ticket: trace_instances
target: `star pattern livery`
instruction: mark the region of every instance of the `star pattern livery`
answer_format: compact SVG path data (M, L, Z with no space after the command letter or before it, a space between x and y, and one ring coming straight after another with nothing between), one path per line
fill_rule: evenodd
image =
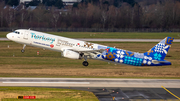
M165 57L174 39L175 38L167 37L164 39L148 51L144 53L138 53L124 50L111 47L107 47L106 49L106 53L104 54L99 54L95 57L97 58L101 58L106 60L113 61L117 63L130 65L139 66L158 66L167 65L171 65L171 62L164 60ZM100 47L99 49L103 48L100 46L99 46Z

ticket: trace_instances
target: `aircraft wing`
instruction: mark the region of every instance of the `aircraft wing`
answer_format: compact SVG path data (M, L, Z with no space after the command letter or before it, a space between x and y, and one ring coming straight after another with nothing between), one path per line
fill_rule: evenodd
M84 55L89 56L87 55L91 56L95 56L94 55L102 53L104 50L105 52L105 49L93 50L78 50L70 49L68 50L74 51L80 53L84 53Z

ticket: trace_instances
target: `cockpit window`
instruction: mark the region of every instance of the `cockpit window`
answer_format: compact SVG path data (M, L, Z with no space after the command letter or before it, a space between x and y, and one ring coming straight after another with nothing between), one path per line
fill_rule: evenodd
M15 32L14 33L19 34L21 33L17 31L13 31Z

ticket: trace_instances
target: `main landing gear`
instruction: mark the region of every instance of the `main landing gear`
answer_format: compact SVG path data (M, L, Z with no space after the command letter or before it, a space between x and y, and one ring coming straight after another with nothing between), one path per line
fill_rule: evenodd
M25 45L24 43L23 49L21 51L23 54L25 51L26 43Z
M82 64L85 66L88 66L90 64L86 61L85 60Z
M84 60L86 60L82 63L83 65L84 66L88 66L89 64L87 61L87 56L84 56Z

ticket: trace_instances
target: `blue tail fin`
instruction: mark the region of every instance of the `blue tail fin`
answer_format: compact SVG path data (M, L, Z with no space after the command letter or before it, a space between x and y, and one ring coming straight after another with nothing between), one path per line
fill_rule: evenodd
M158 60L159 61L164 60L165 57L170 47L170 46L172 43L174 39L175 38L167 37L165 38L160 42L148 51L144 53L144 55L152 57L153 60Z

